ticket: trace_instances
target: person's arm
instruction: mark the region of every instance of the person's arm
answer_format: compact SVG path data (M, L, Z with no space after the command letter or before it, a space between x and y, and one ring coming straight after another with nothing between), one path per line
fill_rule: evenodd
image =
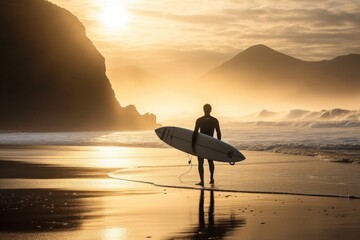
M193 132L192 139L192 149L195 153L196 152L195 145L198 133L200 127L199 126L198 121L196 121L195 127Z
M219 122L217 121L216 127L217 139L221 140L221 132Z

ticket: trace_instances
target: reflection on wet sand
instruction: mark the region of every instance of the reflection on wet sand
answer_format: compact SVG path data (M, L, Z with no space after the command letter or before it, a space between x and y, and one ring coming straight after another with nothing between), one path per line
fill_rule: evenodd
M237 218L234 214L230 214L229 218L215 218L214 209L215 208L214 191L210 191L210 201L207 215L204 209L204 205L205 193L203 189L200 192L199 206L198 219L198 224L190 229L180 233L179 236L175 236L168 239L221 239L226 236L231 234L235 229L243 226L246 224L246 220L243 218ZM208 217L207 225L205 218L206 214Z

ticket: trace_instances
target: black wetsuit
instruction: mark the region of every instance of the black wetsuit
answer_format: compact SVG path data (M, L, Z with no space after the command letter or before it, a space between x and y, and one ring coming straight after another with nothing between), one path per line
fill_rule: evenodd
M197 134L200 128L200 132L202 133L213 137L214 133L215 129L216 130L218 139L221 140L221 133L219 123L219 121L215 118L209 115L204 115L196 120L196 123L192 138L192 147L194 148L196 142Z
M215 118L211 116L202 116L196 120L196 124L195 129L196 130L200 129L200 132L207 135L212 136L214 135L214 131L215 129L219 129L219 121ZM219 139L219 136L218 137Z

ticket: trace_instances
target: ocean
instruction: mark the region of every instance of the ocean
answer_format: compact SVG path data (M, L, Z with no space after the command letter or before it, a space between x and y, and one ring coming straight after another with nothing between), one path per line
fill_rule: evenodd
M359 162L360 150L360 127L351 125L306 123L308 124L256 122L229 122L222 123L222 130L223 140L237 147L248 159L234 166L224 163L216 163L216 170L215 174L216 184L204 186L222 191L290 194L321 196L360 197L360 166ZM102 181L94 180L81 181L85 188L116 188L116 184L107 184L115 179L169 187L193 188L198 179L196 164L196 159L175 149L171 148L158 139L154 131L137 131L131 132L106 131L100 132L16 133L0 133L0 160L15 161L30 164L39 164L66 167L109 168L107 173L111 178ZM1 185L7 188L25 188L29 186L37 188L48 187L56 188L60 187L71 188L71 179L38 181L33 179L9 179L3 178ZM181 127L192 128L191 123L185 122ZM187 164L191 158L192 162Z
M353 163L360 163L360 125L358 126L357 122L270 122L239 122L229 121L222 124L222 140L229 143L240 150L266 151L290 154L295 155L314 156L322 160L331 161ZM68 132L26 133L22 132L8 133L0 133L0 145L52 145L75 146L120 146L135 147L158 148L167 148L168 146L159 140L153 130L149 131L134 131L122 132L118 131L80 132ZM192 129L193 126L188 122L183 122L176 125L182 127Z

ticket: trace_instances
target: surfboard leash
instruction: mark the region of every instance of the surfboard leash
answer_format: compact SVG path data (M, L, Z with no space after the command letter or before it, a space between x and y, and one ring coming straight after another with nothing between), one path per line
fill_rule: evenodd
M188 164L190 164L190 169L186 172L180 175L179 177L179 181L182 183L184 182L180 179L185 175L188 174L192 169L192 155L187 154L188 158Z

